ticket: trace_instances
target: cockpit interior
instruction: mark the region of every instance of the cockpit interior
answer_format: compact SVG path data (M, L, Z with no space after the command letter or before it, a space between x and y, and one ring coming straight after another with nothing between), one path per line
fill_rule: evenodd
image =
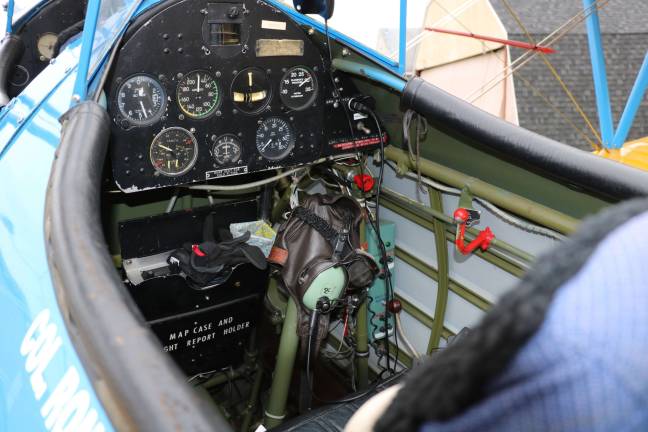
M350 289L348 274L335 279L335 269L313 270L325 275L323 293L334 289L317 341L304 337L294 360L307 377L292 382L290 361L279 349L283 321L297 319L288 311L291 293L278 279L281 267L274 265L266 234L282 228L307 195L328 197L317 205L335 209L340 196L351 201L357 218L372 202L374 183L368 156L386 145L389 136L379 116L374 113L375 97L362 91L349 76L332 69L329 41L267 2L186 0L163 2L140 15L123 36L103 86L110 120L110 138L103 185L104 227L111 251L129 294L162 346L184 373L189 384L209 397L235 428L246 431L262 422L269 428L299 414L344 397L369 385L367 357L359 388L354 352L368 355L368 348L355 346L357 312L375 275L357 290ZM372 335L377 347L385 334L393 334L393 318L384 318L388 295L384 281L373 298ZM336 210L327 218L316 205L312 215L330 229L341 230ZM345 255L360 245L359 225L354 223L348 246L339 246ZM297 299L299 321L305 323L316 304L305 306L303 299ZM240 244L246 227L254 227L247 247ZM265 248L265 257L246 250L251 243ZM292 228L286 237L305 234L301 228ZM319 259L330 251L321 247L313 255ZM373 265L382 259L368 256ZM373 253L381 254L376 242Z

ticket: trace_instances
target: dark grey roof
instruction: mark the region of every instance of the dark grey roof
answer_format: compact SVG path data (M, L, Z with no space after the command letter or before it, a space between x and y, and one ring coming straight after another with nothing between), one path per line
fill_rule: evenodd
M552 32L578 13L583 10L582 0L508 0L530 33L541 34L548 34ZM604 5L599 12L602 33L648 33L648 0L610 0L604 4L605 0L598 0ZM504 6L502 0L490 0L510 34L524 34ZM586 33L585 23L581 23L575 27L572 33Z
M592 136L586 124L547 67L541 59L537 57L521 69L514 78L520 124L521 126L570 145L588 150L591 149L586 140L577 132L519 77L526 79L547 98L568 118L578 127ZM639 68L648 49L648 36L639 34L607 34L602 37L605 48L609 90L614 122L616 126ZM558 53L548 57L595 127L598 132L598 117L586 34L566 35L557 45ZM648 136L648 98L644 98L629 135L628 140ZM521 51L515 50L513 56L520 55Z
M610 0L601 13L602 39L605 51L608 80L614 123L616 125L648 48L648 0ZM592 149L577 131L520 78L526 79L579 128L593 136L583 119L542 60L537 56L514 75L520 125L526 128L568 144L587 150ZM577 100L598 132L598 120L587 37L584 24L580 24L576 30L568 34L555 45L558 53L547 56ZM509 0L537 42L582 8L582 0ZM648 136L648 98L644 98L629 135L628 140ZM508 30L510 39L527 40L499 0L490 0ZM511 49L514 58L522 54L523 50Z

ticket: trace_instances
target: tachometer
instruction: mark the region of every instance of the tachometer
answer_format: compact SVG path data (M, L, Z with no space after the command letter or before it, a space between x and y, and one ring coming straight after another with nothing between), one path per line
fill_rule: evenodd
M256 145L259 152L264 158L274 161L280 160L288 156L295 146L295 135L293 130L288 122L278 117L270 117L261 123L256 133Z
M195 164L198 154L198 147L196 139L193 134L183 128L177 127L171 127L160 132L154 139L150 147L150 161L154 168L161 174L168 176L179 176L188 172Z
M121 114L126 120L135 125L140 126L145 126L150 125L158 121L162 116L166 107L166 94L161 84L153 78L147 75L136 75L126 80L120 87L118 91L117 102L118 107Z
M271 86L268 76L261 70L257 68L248 68L239 72L234 79L231 88L231 96L236 108L245 113L252 114L257 113L263 109L269 103L271 95Z
M242 148L240 140L234 134L225 134L218 138L214 143L212 149L212 154L216 162L220 165L224 165L238 162L241 156Z
M297 66L287 70L282 79L280 85L280 97L285 106L293 110L302 110L307 108L314 102L317 95L317 82L314 73L304 66Z
M204 71L194 71L184 76L180 81L177 88L177 98L178 104L183 113L189 117L195 119L202 119L207 117L214 113L220 102L220 90L218 84L212 75Z

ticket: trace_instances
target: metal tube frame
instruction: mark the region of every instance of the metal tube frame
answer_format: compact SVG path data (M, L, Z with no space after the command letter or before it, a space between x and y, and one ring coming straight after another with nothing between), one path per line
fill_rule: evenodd
M439 345L445 319L445 315L448 298L449 284L449 274L448 253L446 231L444 225L440 220L435 218L433 223L438 266L437 271L437 293L433 324L427 349L427 355L431 354ZM428 186L428 191L432 208L437 211L443 213L443 206L441 192Z
M648 87L648 52L647 52L632 89L613 138L611 148L618 149L622 147L634 122L635 116L638 110Z
M604 52L601 38L599 17L595 0L583 0L583 6L585 10L592 12L587 16L586 23L590 55L598 112L602 143L605 148L611 148L614 135L614 131L607 78Z
M75 105L87 98L88 88L88 77L95 33L99 17L101 6L101 0L89 0L87 8L82 36L82 45L79 59L76 79L73 92L72 105Z
M426 176L458 189L469 188L474 195L489 201L493 204L536 223L564 234L571 234L576 230L580 222L576 219L550 208L477 179L423 158L419 162L421 173ZM400 167L405 167L409 170L416 169L415 162L411 161L408 153L393 146L388 146L385 150L386 159L396 162Z
M289 388L298 348L297 322L298 318L296 302L291 297L288 301L285 319L283 325L271 389L268 405L264 415L264 426L268 429L278 426L282 423L286 415L285 411L288 397Z
M6 6L6 34L12 34L13 30L13 17L15 6L14 0L8 0L8 2Z

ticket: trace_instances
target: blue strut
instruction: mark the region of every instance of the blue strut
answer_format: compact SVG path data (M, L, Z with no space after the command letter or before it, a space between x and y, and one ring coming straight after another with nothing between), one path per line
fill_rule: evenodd
M606 72L605 60L601 37L599 19L595 0L583 0L583 5L586 11L590 11L586 23L588 34L588 38L596 98L602 142L605 148L611 148L614 135L614 131Z
M639 108L647 88L648 88L648 52L647 52L625 107L612 142L612 148L618 149L623 146L634 121L635 116Z

